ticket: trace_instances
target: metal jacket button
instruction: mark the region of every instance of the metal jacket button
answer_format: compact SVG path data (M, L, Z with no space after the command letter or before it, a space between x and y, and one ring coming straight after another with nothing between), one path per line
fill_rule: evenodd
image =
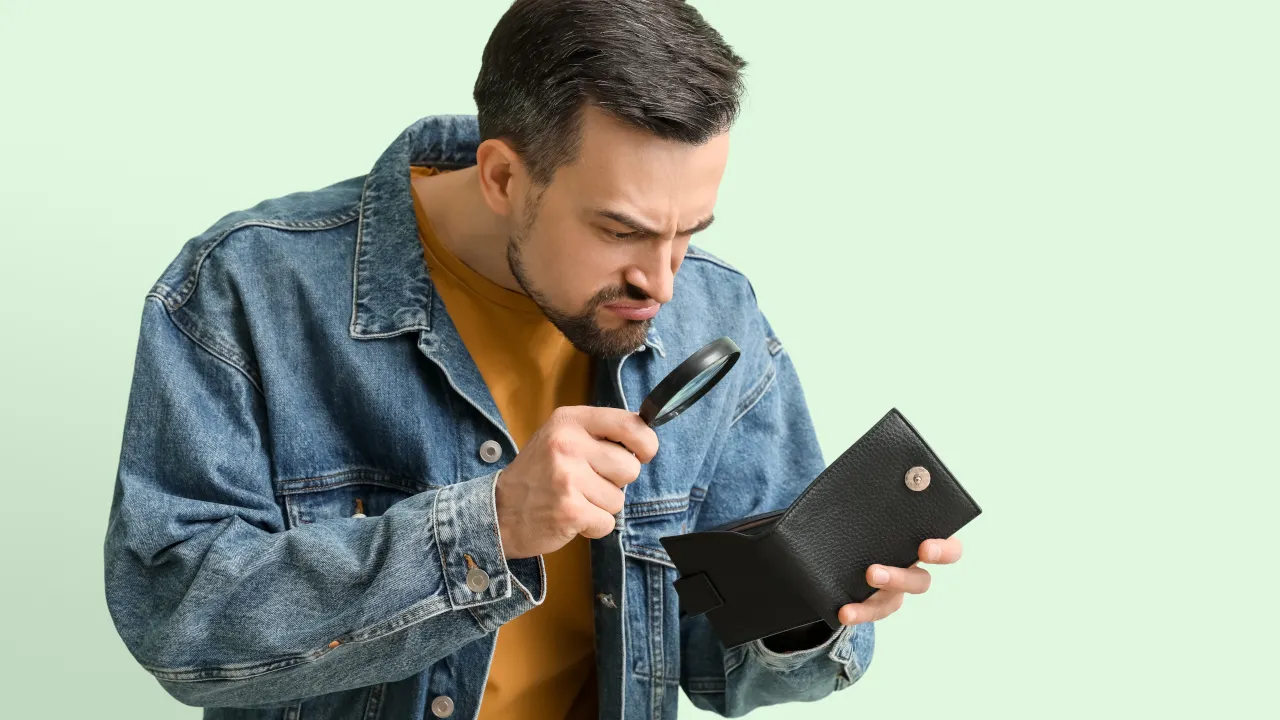
M431 704L431 711L433 715L439 718L444 718L448 717L453 713L454 707L454 701L448 696L441 695L435 698Z
M499 460L502 454L502 449L499 443L493 440L488 440L481 444L479 451L480 458L483 462L491 464Z
M490 579L487 573L482 569L478 567L474 567L469 570L466 576L466 582L468 589L475 593L482 593L488 588Z

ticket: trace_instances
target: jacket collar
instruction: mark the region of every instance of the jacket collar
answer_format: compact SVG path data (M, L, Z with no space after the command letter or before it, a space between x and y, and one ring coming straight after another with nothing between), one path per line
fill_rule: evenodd
M411 165L429 165L444 169L457 169L474 165L479 141L478 121L474 115L439 115L423 117L404 130L380 156L365 179L360 205L353 276L352 311L349 332L352 338L368 339L392 337L412 330L432 334L434 315L444 307L434 301L434 288L429 276L418 235L417 221L413 209L409 169ZM652 323L645 344L663 356L665 351Z
M412 203L409 165L433 165L443 168L458 168L474 164L479 134L475 116L445 115L422 118L404 130L378 159L365 180L358 219L352 292L353 306L349 331L352 337L365 339L389 337L413 330L431 331L433 287L425 264Z

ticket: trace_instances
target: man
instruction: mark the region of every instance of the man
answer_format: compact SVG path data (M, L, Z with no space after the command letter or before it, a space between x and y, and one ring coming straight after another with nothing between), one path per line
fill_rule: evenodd
M871 661L874 622L929 584L923 568L871 568L874 598L843 609L838 633L818 624L726 650L703 617L679 618L673 567L657 539L788 505L824 465L794 367L741 273L689 244L710 223L739 101L743 63L693 8L673 0L520 0L503 16L486 47L475 93L479 117L429 116L407 128L364 176L232 213L186 244L147 295L105 552L107 599L119 632L134 656L176 698L216 718L673 718L680 687L698 707L733 716L770 703L816 700L856 682ZM734 338L744 353L731 374L686 414L655 434L634 413L640 398L682 358L721 334ZM960 546L942 539L921 544L921 561L954 562Z

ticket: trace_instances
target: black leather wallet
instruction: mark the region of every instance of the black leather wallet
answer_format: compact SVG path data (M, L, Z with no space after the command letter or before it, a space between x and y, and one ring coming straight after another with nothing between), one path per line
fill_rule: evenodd
M841 627L836 613L845 603L865 601L876 590L865 581L870 564L904 567L918 561L919 544L929 538L948 538L981 513L980 508L901 413L894 407L817 477L788 508L749 517L707 530L659 538L681 576L674 582L683 616L705 614L726 648L823 620L833 631Z

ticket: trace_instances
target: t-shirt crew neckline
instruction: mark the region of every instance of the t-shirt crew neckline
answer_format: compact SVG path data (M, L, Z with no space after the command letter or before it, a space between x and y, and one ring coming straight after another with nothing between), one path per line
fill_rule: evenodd
M498 305L521 313L543 316L542 310L535 301L527 295L507 289L482 275L467 265L447 248L439 238L421 203L416 191L410 187L418 228L418 234L429 264L448 273L470 292ZM411 166L412 176L428 176L440 173L434 167Z

